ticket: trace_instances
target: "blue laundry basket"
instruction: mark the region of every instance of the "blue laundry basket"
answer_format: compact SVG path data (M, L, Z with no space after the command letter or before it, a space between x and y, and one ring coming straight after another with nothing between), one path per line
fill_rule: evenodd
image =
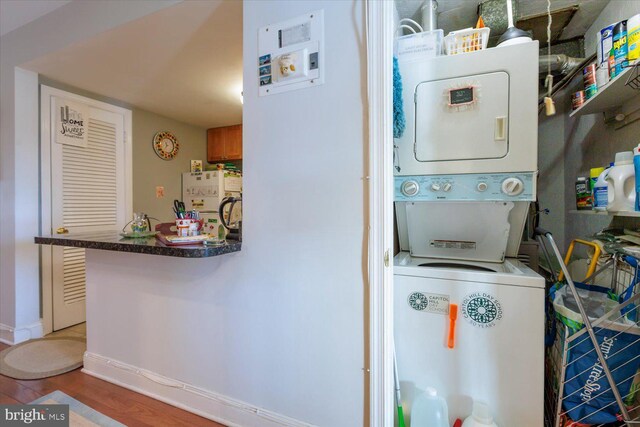
M586 332L565 341L567 349L563 396L563 408L571 420L584 424L604 424L619 421L619 407L594 349L593 343ZM614 381L623 399L631 406L637 392L634 378L640 367L640 329L637 324L629 321L623 316L618 315L615 322L609 322L608 327L594 327L593 329ZM573 336L583 329L579 314L573 311L570 292L566 286L557 285L552 288L550 294L556 318L565 326L569 336ZM579 283L574 283L588 309L590 300L594 307L607 305L607 310L619 304L615 295L607 288ZM606 313L603 312L593 316L592 321Z

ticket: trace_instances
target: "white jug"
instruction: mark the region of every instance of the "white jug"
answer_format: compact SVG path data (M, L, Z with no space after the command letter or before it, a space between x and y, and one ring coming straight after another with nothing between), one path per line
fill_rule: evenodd
M608 192L608 200L607 211L611 212L630 211L634 211L635 207L635 171L633 163L633 152L628 151L616 153L614 166L610 168L606 180L609 185Z
M494 421L490 409L488 405L482 402L474 401L473 406L472 415L465 419L462 427L498 427Z
M428 387L425 392L418 395L414 400L412 404L411 417L411 427L449 427L448 409L446 401L442 397L438 396L435 389Z

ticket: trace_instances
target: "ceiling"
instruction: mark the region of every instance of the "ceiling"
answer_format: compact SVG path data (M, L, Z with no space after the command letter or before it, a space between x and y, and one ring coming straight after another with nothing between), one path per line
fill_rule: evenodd
M242 1L207 0L203 1L187 1L165 9L23 65L52 80L124 102L133 106L187 123L208 128L236 124L242 121Z
M53 80L126 103L164 116L202 127L215 127L240 123L242 119L241 91L242 87L242 1L193 0L183 2L23 65ZM0 0L1 32L8 32L68 3L67 1L29 1ZM561 35L560 40L569 39L583 34L609 1L603 0L552 0L552 11L576 4L580 7ZM478 0L438 0L439 27L447 31L469 27L475 25ZM520 0L518 4L519 19L546 12L547 0ZM396 0L400 16L420 19L420 7L425 0Z
M70 0L33 0L29 1L23 0L0 0L0 37L47 14L60 7L70 2Z
M445 35L450 31L475 26L477 15L477 7L480 0L438 0L438 27L444 30ZM610 0L551 0L551 11L578 4L579 9L561 35L560 40L567 40L584 34L602 10L608 4ZM519 19L547 12L547 0L517 0ZM396 0L398 11L401 18L409 17L416 20L421 19L420 8L425 0Z

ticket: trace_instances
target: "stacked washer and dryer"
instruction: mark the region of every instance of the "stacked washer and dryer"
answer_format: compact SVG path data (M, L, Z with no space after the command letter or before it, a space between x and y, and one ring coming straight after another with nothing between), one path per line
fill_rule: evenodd
M488 404L499 427L537 427L543 425L544 345L544 279L516 259L530 203L536 198L537 150L538 41L513 46L493 48L471 53L399 62L407 127L403 136L395 140L395 205L399 248L394 264L394 330L399 378L406 411L418 393L431 386L448 402L450 424L471 415L473 400ZM449 348L450 309L454 303L458 307L453 348Z

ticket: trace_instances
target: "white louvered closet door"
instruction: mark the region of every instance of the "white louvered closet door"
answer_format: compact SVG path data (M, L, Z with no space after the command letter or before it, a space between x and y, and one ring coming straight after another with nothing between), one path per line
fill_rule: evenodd
M124 115L91 107L89 113L87 137L88 141L87 148L53 142L51 146L51 180L52 222L53 234L59 227L64 227L71 233L97 233L104 231L120 230L125 225L125 178ZM85 249L69 247L52 246L52 275L53 329L57 330L85 321Z

